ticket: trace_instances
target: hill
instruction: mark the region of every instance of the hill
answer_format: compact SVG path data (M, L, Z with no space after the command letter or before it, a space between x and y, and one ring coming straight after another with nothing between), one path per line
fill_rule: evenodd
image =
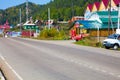
M51 2L47 4L43 5L39 5L29 2L29 17L31 17L32 15L33 19L34 20L38 19L43 20L47 20L48 18L48 8L50 8L51 15L51 19L58 20L68 20L73 16L83 16L85 9L88 3L92 3L96 1L100 1L98 0L53 0L53 1L51 0ZM19 10L21 7L22 13L22 22L25 22L26 20L26 3L22 3L24 4L19 4L21 5L11 7L5 10L0 10L0 24L2 24L7 20L10 22L8 23L15 25L19 23Z
M20 13L19 12L21 11L19 11L21 7L22 13L21 12L22 18L22 22L25 22L26 20L26 3L22 3L24 4L21 4L17 6L11 7L5 10L0 10L0 14L2 15L0 18L0 23L3 24L6 20L10 21L8 22L15 25L19 23L20 18L19 17ZM34 15L36 11L38 11L40 8L40 6L33 3L29 2L29 16L30 16Z

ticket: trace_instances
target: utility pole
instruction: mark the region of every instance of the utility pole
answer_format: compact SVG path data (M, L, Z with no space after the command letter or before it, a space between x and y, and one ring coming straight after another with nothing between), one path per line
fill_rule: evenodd
M74 5L73 0L71 0L72 10L72 18L74 15Z
M120 4L119 2L118 11L118 25L116 31L117 34L120 34Z
M120 4L119 2L118 11L118 25L117 29L120 29Z
M21 7L19 10L20 12L20 32L22 32L22 28L21 27L22 27L21 20Z
M29 15L28 8L28 0L26 0L26 23L28 20L28 13Z
M48 27L50 30L50 20L51 22L50 17L50 8L48 8Z
M111 18L110 20L111 16L111 0L109 0L109 6L108 13L109 17L108 26L108 35L110 35L110 24Z

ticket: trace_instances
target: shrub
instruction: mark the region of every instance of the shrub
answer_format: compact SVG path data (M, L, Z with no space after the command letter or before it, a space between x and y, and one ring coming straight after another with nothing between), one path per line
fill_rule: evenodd
M47 38L48 36L48 29L45 29L41 31L38 37L39 38Z
M64 31L63 30L59 31L59 33L53 38L56 40L63 40L67 39L67 37Z
M64 30L59 31L55 28L47 29L49 28L44 28L40 33L38 37L40 39L50 39L59 40L63 40L68 39L68 38L65 33Z
M58 33L57 29L53 28L49 29L48 30L48 36L50 37L54 37L59 34Z

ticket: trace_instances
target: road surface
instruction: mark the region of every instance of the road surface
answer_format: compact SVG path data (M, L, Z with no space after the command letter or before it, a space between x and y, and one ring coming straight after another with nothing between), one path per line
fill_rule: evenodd
M0 54L4 57L7 62L16 72L19 76L21 80L120 80L120 51L108 50L101 48L88 47L71 44L71 41L41 41L28 39L16 38L0 38Z

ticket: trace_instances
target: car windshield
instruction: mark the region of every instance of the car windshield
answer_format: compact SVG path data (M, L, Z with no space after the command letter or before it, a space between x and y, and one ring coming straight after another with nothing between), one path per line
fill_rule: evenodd
M110 39L116 39L118 36L118 34L113 34L107 37Z

